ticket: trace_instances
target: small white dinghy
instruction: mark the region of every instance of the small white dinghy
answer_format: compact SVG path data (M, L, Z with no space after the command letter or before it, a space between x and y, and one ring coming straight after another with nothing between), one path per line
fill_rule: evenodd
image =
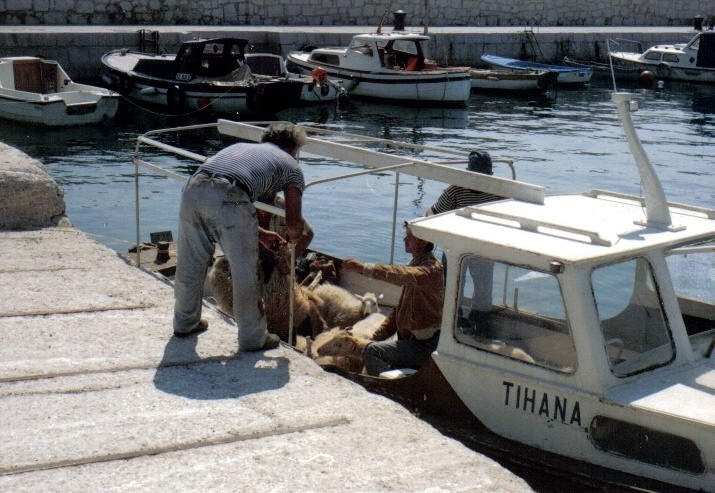
M38 124L48 126L66 126L90 124L113 118L117 111L120 94L107 89L74 82L57 62L36 57L23 56L0 58L0 118L21 122Z

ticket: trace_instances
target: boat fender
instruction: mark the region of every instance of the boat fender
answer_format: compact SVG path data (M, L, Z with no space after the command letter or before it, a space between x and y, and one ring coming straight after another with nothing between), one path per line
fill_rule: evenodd
M558 78L558 73L554 71L548 71L537 79L537 87L542 90L548 90L556 86Z
M350 92L355 89L358 85L360 81L359 80L354 74L350 74L347 78L343 79L343 85L344 89L348 92Z
M661 63L657 66L656 71L656 73L658 77L663 78L669 78L671 74L671 70L670 66L666 63Z
M134 83L130 77L124 75L119 78L118 86L119 92L126 95L130 93L134 87Z
M314 84L320 87L326 82L327 78L327 74L326 70L319 66L317 66L311 70L311 76Z
M183 109L185 102L185 94L178 85L173 85L168 88L166 94L166 98L167 106L171 109L176 110Z

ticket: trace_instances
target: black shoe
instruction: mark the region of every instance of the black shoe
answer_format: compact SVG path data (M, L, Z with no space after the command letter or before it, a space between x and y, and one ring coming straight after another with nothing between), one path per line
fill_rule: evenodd
M180 332L174 331L174 336L180 338L185 338L190 336L197 335L204 332L208 329L208 321L202 318L199 323L192 329L186 332Z

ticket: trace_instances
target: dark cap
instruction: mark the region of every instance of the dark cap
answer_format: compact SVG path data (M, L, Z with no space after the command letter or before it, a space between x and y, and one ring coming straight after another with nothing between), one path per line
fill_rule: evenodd
M473 151L469 153L468 164L467 170L471 171L491 175L493 174L492 165L492 161L491 157L487 151Z

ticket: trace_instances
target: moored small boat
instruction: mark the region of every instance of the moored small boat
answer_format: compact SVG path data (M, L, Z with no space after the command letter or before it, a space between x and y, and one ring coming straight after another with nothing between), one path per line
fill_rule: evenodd
M183 42L176 54L149 54L122 49L110 51L101 57L107 72L104 77L105 81L124 95L136 101L165 108L174 113L183 113L210 108L217 112L233 114L247 112L270 113L289 107L318 102L335 102L342 92L338 85L324 78L303 77L280 70L280 74L254 72L245 52L249 40L238 38L213 38ZM264 66L259 61L253 60L254 67Z
M542 93L548 91L556 84L558 76L557 72L547 71L517 71L490 69L471 69L470 73L471 87L473 91L501 91L531 93Z
M627 43L622 40L609 40L609 55L616 70L623 72L630 72L635 75L647 70L653 73L657 78L692 82L715 83L715 31L711 30L697 33L686 43L662 44L653 46L644 51L620 51L612 50L611 47Z
M69 126L96 123L113 118L117 112L120 95L112 90L74 82L56 61L27 56L0 58L0 118L21 122L49 126Z
M480 57L481 61L493 67L517 71L535 71L533 70L557 72L558 76L557 83L564 85L580 85L588 83L591 79L593 74L593 69L586 67L578 67L565 65L547 64L511 58L488 54L484 54Z
M342 80L346 90L352 96L412 104L466 105L471 89L469 67L438 67L434 61L428 58L428 48L429 36L403 31L382 32L378 28L378 32L355 35L348 47L330 47L316 48L309 51L292 51L287 55L288 70L306 74L320 66L330 77Z

